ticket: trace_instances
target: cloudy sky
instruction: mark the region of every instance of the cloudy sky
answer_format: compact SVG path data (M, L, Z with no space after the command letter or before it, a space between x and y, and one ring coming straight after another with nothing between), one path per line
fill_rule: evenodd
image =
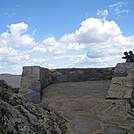
M47 68L70 68L75 67L84 68L88 67L89 68L110 67L115 66L119 62L125 62L121 57L123 56L123 52L131 50L134 51L134 32L133 28L134 12L134 0L124 0L120 1L116 0L0 0L0 68L0 73L4 73L21 74L23 66L41 66Z

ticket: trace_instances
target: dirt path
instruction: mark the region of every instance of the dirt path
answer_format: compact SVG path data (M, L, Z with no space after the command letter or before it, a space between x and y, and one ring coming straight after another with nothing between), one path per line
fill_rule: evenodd
M134 120L133 117L128 114L129 106L126 100L106 100L105 97L110 85L111 81L89 81L85 82L74 82L60 83L54 84L49 86L43 90L43 97L42 101L41 106L44 107L48 105L60 113L68 120L67 124L68 128L68 130L67 134L131 134L132 124Z

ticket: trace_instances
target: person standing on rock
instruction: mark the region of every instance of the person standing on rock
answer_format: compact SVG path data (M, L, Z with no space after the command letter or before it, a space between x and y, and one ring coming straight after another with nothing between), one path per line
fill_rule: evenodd
M134 55L132 51L129 51L130 61L130 62L134 62Z
M124 59L126 59L126 62L130 62L130 55L128 55L128 52L124 52L125 57L121 57Z

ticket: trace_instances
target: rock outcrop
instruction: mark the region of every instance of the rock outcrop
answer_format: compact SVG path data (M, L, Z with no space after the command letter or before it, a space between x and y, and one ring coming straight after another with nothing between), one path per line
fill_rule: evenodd
M64 134L66 130L65 121L65 119L57 113L47 107L43 109L38 107L32 103L29 102L19 94L15 93L17 91L13 88L7 85L4 81L0 80L0 134Z

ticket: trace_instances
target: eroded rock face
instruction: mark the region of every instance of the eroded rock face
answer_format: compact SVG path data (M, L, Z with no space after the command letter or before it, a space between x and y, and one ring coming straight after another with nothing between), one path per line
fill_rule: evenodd
M26 99L22 97L18 94L14 93L15 91L12 87L8 86L4 81L0 81L0 134L64 134L66 130L65 121L65 119L61 116L52 110L48 108L43 109L36 106L32 103L28 102Z

